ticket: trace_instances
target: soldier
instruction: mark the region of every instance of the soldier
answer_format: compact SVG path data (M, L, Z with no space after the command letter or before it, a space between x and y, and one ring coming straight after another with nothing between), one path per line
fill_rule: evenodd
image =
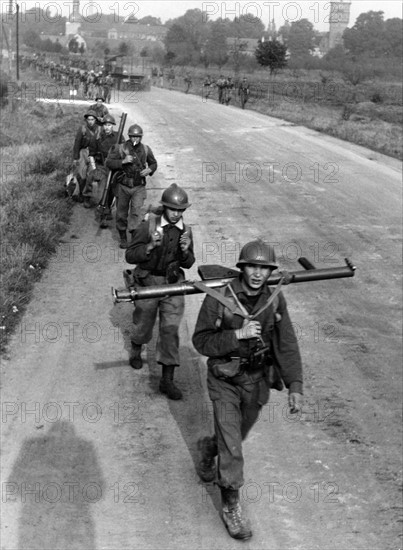
M238 95L240 99L241 107L243 110L245 107L245 105L249 98L250 91L249 84L246 77L244 77L241 82L238 89Z
M73 161L75 168L78 181L79 181L81 194L84 194L84 190L86 185L88 173L93 166L91 166L90 162L96 155L98 148L98 140L100 136L101 129L98 123L96 112L89 110L84 116L86 123L80 127L76 134L73 150Z
M239 489L244 485L242 443L258 418L262 406L268 403L270 388L282 389L284 383L289 392L288 399L291 413L301 411L302 401L302 368L298 344L289 316L285 299L278 287L272 294L266 283L272 272L278 267L273 247L259 241L252 241L242 248L237 266L241 270L239 278L230 283L220 296L226 299L229 309L212 295L207 295L200 310L193 337L193 343L198 352L208 357L208 370L207 379L209 395L213 403L215 436L201 438L197 443L201 454L197 467L197 472L203 481L213 481L216 474L215 456L218 456L218 484L221 490L223 520L231 537L238 539L249 539L252 535L249 523L244 516L239 499Z
M216 83L218 90L218 101L221 105L222 104L224 103L225 91L227 83L227 81L223 75L220 75L220 76Z
M226 105L229 105L230 101L231 101L234 87L234 84L232 80L232 77L228 77L226 87L226 92L225 101Z
M142 217L142 210L146 197L146 176L152 176L157 169L157 162L150 147L142 143L143 131L139 125L135 124L129 127L128 133L129 139L123 144L114 146L110 151L106 160L106 166L112 170L119 170L123 172L117 191L117 201L116 224L120 238L120 248L127 248L128 244L127 239L127 230L133 234Z
M96 163L96 169L89 172L87 180L87 184L83 193L84 199L84 207L89 208L91 205L91 198L93 194L93 182L98 181L98 192L97 203L101 199L108 175L108 170L105 164L106 159L110 149L117 143L117 132L113 130L113 126L117 123L112 115L107 114L104 119L101 132L97 144L97 152L94 156ZM111 189L108 190L107 207L105 213L105 219L111 219L111 206L114 197ZM103 218L101 225L102 229L108 226ZM123 136L120 143L124 142Z
M186 192L175 183L164 191L160 202L163 206L162 215L150 214L148 220L142 222L135 234L132 242L126 252L126 262L137 265L134 271L135 279L140 286L162 285L168 283L173 283L184 280L184 273L181 268L189 269L195 261L191 228L186 226L183 221L183 213L190 206ZM184 313L184 296L171 296L155 299L143 300L137 304L133 314L134 332L132 338L132 353L129 364L135 369L141 369L143 365L141 355L142 345L150 342L157 314L159 311L159 332L157 344L157 363L162 366L162 377L158 389L170 399L177 400L182 398L182 393L173 382L175 368L179 366L179 326Z
M185 92L187 95L192 85L192 78L190 73L189 70L186 74L186 75L184 78L184 82L186 86L185 87Z
M109 110L108 109L104 103L104 97L101 95L97 95L96 99L96 103L90 106L90 110L93 110L96 114L98 118L99 123L102 124L104 120L104 117L109 114Z

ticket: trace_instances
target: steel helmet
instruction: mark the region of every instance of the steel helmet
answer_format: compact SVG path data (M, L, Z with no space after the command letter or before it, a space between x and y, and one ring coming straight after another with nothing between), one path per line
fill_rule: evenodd
M184 210L190 206L188 199L187 193L180 187L175 183L170 185L163 193L160 202L163 205L169 208L177 210Z
M104 117L103 122L103 124L109 123L113 125L117 125L116 124L115 118L110 114L108 114Z
M104 97L101 95L97 95L95 99L97 101L99 99L103 102L105 101Z
M237 265L235 266L239 267L246 264L253 264L267 266L274 268L279 268L277 263L273 246L265 244L262 240L257 240L248 243L244 245L240 253L239 259Z
M89 110L84 116L85 120L86 119L91 116L95 118L98 122L98 117L97 113L93 110Z
M143 135L143 131L141 127L139 125L135 124L131 126L130 126L128 131L128 135L131 136L138 136L142 137Z

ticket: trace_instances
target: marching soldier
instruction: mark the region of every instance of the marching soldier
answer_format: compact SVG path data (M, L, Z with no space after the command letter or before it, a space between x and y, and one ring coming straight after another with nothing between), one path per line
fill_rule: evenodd
M150 286L183 281L185 277L182 268L189 269L195 261L191 228L186 226L183 221L183 213L190 206L186 192L176 184L172 185L164 191L160 202L164 207L161 215L149 213L149 220L143 221L136 231L132 242L126 252L126 262L137 265L134 272L135 279L140 286ZM182 398L182 391L173 383L175 368L179 367L179 326L184 313L184 296L180 295L140 301L133 312L134 332L132 338L132 353L129 364L135 369L141 369L143 365L141 356L142 346L150 341L157 314L159 311L159 332L157 346L157 361L162 367L162 377L158 389L170 399L177 400Z
M98 203L102 196L104 188L106 184L108 174L108 170L105 164L106 159L111 147L117 143L117 132L112 129L116 124L115 118L111 115L107 114L104 119L101 132L97 144L97 152L94 157L96 162L96 169L89 172L87 183L84 194L84 207L89 208L91 205L91 198L93 194L93 184L96 180L99 184L97 201ZM111 189L109 189L106 205L107 205L105 219L111 219L111 206L114 197ZM101 227L103 228L107 227L105 220L102 220ZM124 142L123 136L120 143Z
M241 82L238 89L238 95L240 99L241 107L243 110L245 107L245 105L249 98L250 90L249 84L247 79L248 78L244 77Z
M252 241L242 248L237 266L241 271L239 278L230 283L220 297L228 302L218 301L214 295L207 295L200 310L193 338L193 343L197 351L207 357L208 372L207 379L209 395L213 403L215 434L211 437L207 436L197 441L201 455L196 470L203 481L213 482L217 472L222 501L222 518L231 537L246 540L252 536L250 525L243 513L239 498L239 490L244 484L242 442L258 418L262 406L268 403L270 388L282 389L284 383L289 393L288 399L291 413L300 411L302 404L302 368L298 344L287 309L286 301L279 288L272 293L266 283L272 272L278 267L273 248L260 241ZM218 472L214 461L218 455Z
M86 123L82 124L76 134L73 150L73 161L76 171L80 187L81 194L85 195L86 191L85 190L89 171L96 167L94 165L95 163L94 158L98 149L98 140L100 136L101 129L98 123L96 112L89 110L84 116Z
M142 217L142 211L146 197L146 177L154 174L157 169L157 162L150 147L142 143L143 131L139 125L135 124L129 127L128 134L129 138L125 143L112 147L106 159L106 166L112 170L118 170L122 172L117 191L117 201L116 224L120 238L120 248L127 248L128 244L127 237L127 231L133 234Z
M96 103L91 106L89 110L93 110L96 114L98 118L99 123L102 124L104 121L104 117L109 114L109 110L108 109L104 103L104 97L101 95L97 95L96 99Z

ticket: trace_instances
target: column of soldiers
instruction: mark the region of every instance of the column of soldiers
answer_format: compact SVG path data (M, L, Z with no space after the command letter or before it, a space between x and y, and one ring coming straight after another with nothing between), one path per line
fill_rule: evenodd
M42 56L37 56L27 57L23 56L22 62L25 66L29 66L40 72L44 73L50 78L54 80L62 86L69 86L70 90L70 96L80 96L89 100L95 100L101 96L106 103L111 103L112 93L116 83L110 74L105 74L101 71L96 72L94 69L69 67L65 64L57 63Z
M199 313L192 339L195 349L207 359L207 388L213 405L214 423L213 433L200 438L197 443L199 455L195 469L203 482L216 482L221 492L221 516L229 535L235 539L246 540L252 536L252 530L240 500L240 490L244 483L244 461L242 444L267 403L272 389L280 390L287 387L290 413L301 411L303 390L302 367L298 343L289 315L285 298L279 287L272 292L266 283L272 273L279 268L273 247L259 240L244 244L237 263L238 277L220 291L208 289ZM185 280L185 271L196 262L192 230L184 221L185 211L191 206L187 192L175 183L163 191L159 207L143 217L141 212L146 198L146 179L157 171L157 162L150 147L142 143L143 129L136 123L129 127L127 140L119 144L113 128L115 120L108 112L101 123L93 110L84 114L85 124L77 132L75 147L75 161L89 162L81 158L82 149L87 149L87 158L102 150L104 174L109 169L121 174L117 191L117 226L127 262L136 266L133 271L134 283L140 287L177 283ZM180 400L184 395L174 379L180 365L179 330L185 307L184 295L139 300L134 310L129 364L135 371L144 368L144 348L151 341L157 314L159 318L156 359L161 368L159 391L171 400ZM129 242L127 231L132 234Z

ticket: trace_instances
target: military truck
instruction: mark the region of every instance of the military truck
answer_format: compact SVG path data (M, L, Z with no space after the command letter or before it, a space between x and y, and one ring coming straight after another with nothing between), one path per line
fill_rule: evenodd
M116 88L121 91L150 91L151 87L151 70L149 61L143 57L137 58L125 56L121 54L106 58L105 57L104 66L104 73L109 74L113 77L116 83Z

